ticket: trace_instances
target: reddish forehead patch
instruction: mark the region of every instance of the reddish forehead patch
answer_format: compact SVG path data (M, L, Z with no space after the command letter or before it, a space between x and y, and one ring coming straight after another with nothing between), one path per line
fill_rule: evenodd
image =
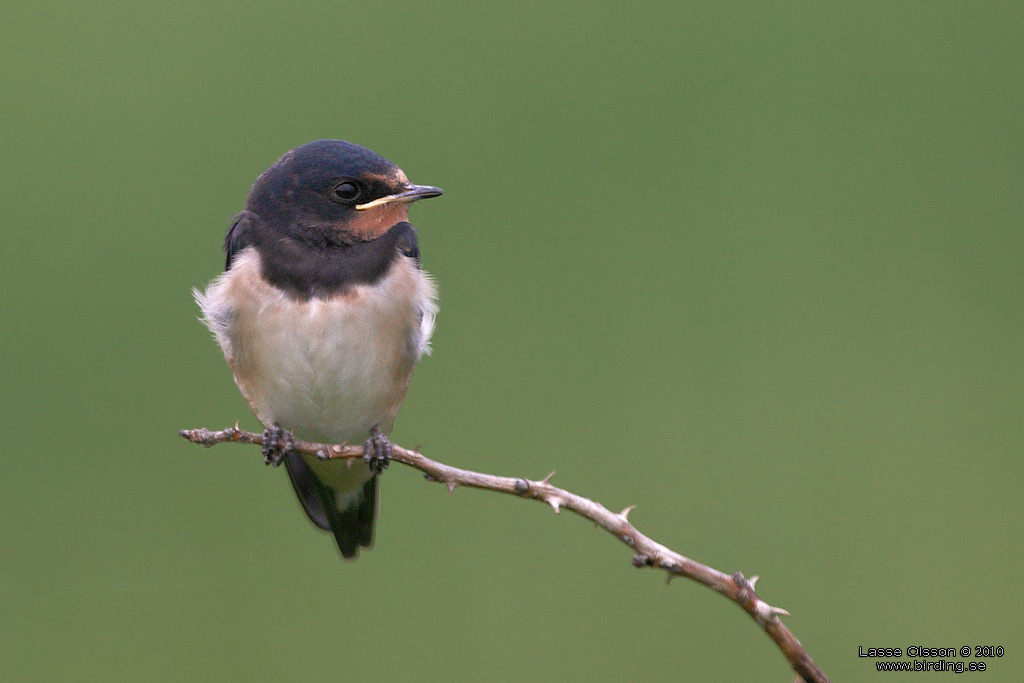
M387 174L367 173L361 177L370 182L375 182L398 189L405 187L409 184L408 178L404 172L396 167L393 172Z

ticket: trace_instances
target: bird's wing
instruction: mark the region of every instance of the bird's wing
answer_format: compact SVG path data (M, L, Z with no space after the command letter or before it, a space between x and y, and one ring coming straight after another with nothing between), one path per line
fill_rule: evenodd
M234 217L233 222L226 234L224 242L224 249L226 253L225 271L230 268L236 256L251 243L250 236L256 222L260 220L257 215L249 211L242 211Z

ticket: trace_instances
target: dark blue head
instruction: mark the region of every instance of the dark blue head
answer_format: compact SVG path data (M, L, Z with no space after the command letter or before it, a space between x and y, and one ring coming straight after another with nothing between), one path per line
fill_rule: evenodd
M293 239L312 244L329 244L371 240L383 234L392 226L407 219L408 204L419 199L439 196L443 191L436 187L413 185L398 166L364 147L341 140L318 140L298 147L286 153L256 180L247 198L246 210L257 215L268 228Z

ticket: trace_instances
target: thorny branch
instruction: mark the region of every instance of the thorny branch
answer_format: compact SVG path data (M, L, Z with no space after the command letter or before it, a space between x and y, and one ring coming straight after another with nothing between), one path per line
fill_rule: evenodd
M545 502L557 512L567 509L592 521L634 550L633 563L637 568L650 567L666 571L668 579L683 576L706 586L727 597L746 611L777 645L801 679L816 683L829 680L779 618L790 615L786 610L771 606L759 597L754 589L758 576L747 579L739 572L728 575L690 559L656 542L638 531L627 519L633 505L616 514L598 503L550 484L553 472L540 481L485 474L457 468L428 459L415 450L409 450L393 444L392 459L424 472L427 479L445 484L450 492L460 486L490 490ZM226 442L262 444L263 434L243 431L237 426L214 432L204 428L180 431L179 435L193 443L207 447ZM348 459L363 458L364 450L361 445L332 445L295 440L293 450L325 459L337 458Z

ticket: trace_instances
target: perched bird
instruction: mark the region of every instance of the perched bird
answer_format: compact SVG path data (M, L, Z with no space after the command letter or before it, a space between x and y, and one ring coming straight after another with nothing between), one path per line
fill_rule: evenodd
M443 194L438 187L411 184L402 169L366 148L340 140L318 140L289 151L256 180L225 238L226 270L203 291L193 290L205 323L213 333L250 408L264 426L264 456L269 465L284 462L296 494L311 522L332 533L344 558L355 559L361 547L372 546L377 507L378 473L389 464L391 447L387 438L419 357L427 353L437 311L436 289L429 275L421 269L416 230L407 222L410 203ZM328 443L366 443L364 462L325 460L291 451L294 438Z

